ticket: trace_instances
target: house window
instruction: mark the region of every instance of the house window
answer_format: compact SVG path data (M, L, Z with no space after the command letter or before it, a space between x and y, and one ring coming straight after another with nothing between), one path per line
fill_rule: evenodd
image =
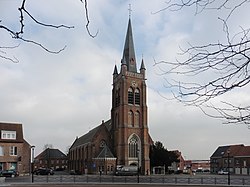
M16 138L16 131L8 131L2 130L1 133L1 139L10 139L15 140Z
M135 92L135 103L136 105L140 105L140 93L139 89L136 89Z
M245 159L243 162L243 166L246 167L247 165L247 163Z
M3 146L0 146L0 156L4 156L4 153Z
M10 149L10 155L13 156L17 156L17 147L15 146L11 146Z
M130 88L128 90L128 104L134 104L134 97L133 90L134 89Z

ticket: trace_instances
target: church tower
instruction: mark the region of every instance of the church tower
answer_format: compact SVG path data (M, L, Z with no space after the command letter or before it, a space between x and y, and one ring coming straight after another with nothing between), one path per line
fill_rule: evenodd
M131 20L129 19L124 48L121 63L120 72L118 73L117 67L115 64L113 75L112 104L111 114L112 126L113 153L117 159L117 165L123 165L127 166L132 165L139 165L141 174L148 174L150 170L149 150L151 139L148 132L147 116L146 87L146 81L145 74L146 70L142 58L139 71L137 71L137 64L134 47Z

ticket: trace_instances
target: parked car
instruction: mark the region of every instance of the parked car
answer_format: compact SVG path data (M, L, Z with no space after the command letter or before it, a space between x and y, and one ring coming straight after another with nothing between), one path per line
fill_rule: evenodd
M217 172L219 173L217 174L222 175L227 175L228 173L228 171L221 170Z
M81 175L82 173L78 170L70 170L69 173L71 175Z
M178 174L182 174L183 172L183 170L177 170L173 173Z
M40 168L36 170L35 169L34 174L39 175L54 175L54 171L52 169L46 168Z
M202 173L204 171L202 169L198 169L197 168L196 173Z
M0 172L0 176L5 177L14 177L18 176L18 172L14 170L4 170Z

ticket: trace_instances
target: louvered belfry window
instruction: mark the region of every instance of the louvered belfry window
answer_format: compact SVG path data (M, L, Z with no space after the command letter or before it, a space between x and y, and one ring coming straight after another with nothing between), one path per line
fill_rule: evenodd
M134 104L134 97L133 90L134 89L130 88L128 90L128 104Z
M136 89L135 92L135 103L136 105L140 105L140 93L139 89Z

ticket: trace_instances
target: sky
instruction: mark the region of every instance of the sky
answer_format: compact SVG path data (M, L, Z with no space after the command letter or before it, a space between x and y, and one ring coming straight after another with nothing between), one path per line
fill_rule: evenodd
M58 25L63 24L75 27L72 29L56 29L39 26L25 16L24 37L39 42L49 49L55 51L59 50L66 46L65 50L58 54L51 54L37 46L12 39L9 34L0 29L0 46L19 46L13 49L6 49L0 48L0 53L12 58L17 58L20 63L13 63L0 57L0 122L15 122L23 124L24 138L32 145L36 145L35 154L39 154L46 144L51 144L65 153L77 136L81 136L101 123L101 121L110 119L111 108L112 75L115 64L120 70L120 63L122 56L129 15L128 7L131 3L131 17L137 64L138 67L143 57L146 69L147 83L147 97L149 133L154 141L160 141L169 150L180 150L185 159L208 159L219 145L240 144L250 145L250 130L244 125L224 125L221 120L211 118L205 115L197 108L183 105L174 100L166 99L163 95L170 95L170 90L166 89L164 80L174 78L160 75L159 67L154 65L155 61L168 60L173 60L177 57L181 47L185 47L188 43L201 44L213 41L225 40L225 36L217 13L208 10L195 16L195 9L191 8L178 11L163 11L156 14L153 13L165 7L167 3L163 0L152 1L138 0L122 0L88 1L88 7L90 23L89 28L92 34L98 33L95 38L90 37L85 28L86 21L84 7L80 1L58 0L49 1L38 0L34 1L26 1L26 9L41 22ZM19 29L19 13L17 8L21 5L21 0L0 0L0 17L1 23L13 29ZM232 34L237 32L241 26L248 26L248 19L242 19L242 15L250 14L245 6L230 20ZM250 96L246 90L235 92L228 97L246 102L250 102Z

